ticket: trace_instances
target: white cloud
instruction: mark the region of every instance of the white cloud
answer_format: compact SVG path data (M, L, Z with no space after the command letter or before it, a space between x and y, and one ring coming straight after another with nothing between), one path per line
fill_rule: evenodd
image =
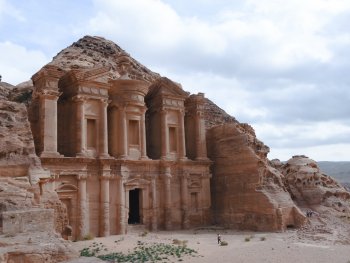
M1 23L3 18L6 19L6 17L10 17L14 18L19 21L23 22L26 20L22 13L9 2L5 0L0 0L0 23Z
M295 155L305 155L317 161L349 161L350 157L348 153L349 153L350 144L328 144L330 145L325 145L309 147L287 148L270 148L271 151L268 156L269 159L279 159L283 161L286 161Z
M9 17L8 10L13 10L12 15L17 21L22 19L21 12L27 16L27 28L17 31L16 40L0 43L0 72L5 80L27 79L47 62L48 56L34 50L39 46L52 46L50 52L73 42L77 35L100 35L115 42L146 66L182 84L185 89L194 93L201 92L240 121L252 123L260 139L270 146L273 154L278 153L284 155L312 153L318 143L332 155L337 149L345 151L349 138L350 109L348 105L350 77L348 73L350 53L348 46L350 42L349 24L350 0L297 0L289 1L267 0L223 1L205 0L132 0L93 0L93 6L85 5L87 12L78 18L74 15L79 8L79 2L66 2L62 0L56 10L73 5L68 16L58 24L49 12L44 16L37 16L37 8L9 5L10 1L0 0L0 17ZM40 12L48 8L43 2L40 6ZM8 26L3 33L12 36ZM45 20L45 24L40 24L41 20Z
M0 73L2 76L2 81L15 85L22 81L29 80L33 74L37 71L48 62L47 58L42 52L33 50L29 50L25 47L6 41L8 42L0 42Z

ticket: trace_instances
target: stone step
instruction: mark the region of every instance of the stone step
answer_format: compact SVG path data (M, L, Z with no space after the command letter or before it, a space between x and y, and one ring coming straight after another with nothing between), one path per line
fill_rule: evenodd
M146 231L147 230L144 224L129 224L127 225L128 233L141 233Z

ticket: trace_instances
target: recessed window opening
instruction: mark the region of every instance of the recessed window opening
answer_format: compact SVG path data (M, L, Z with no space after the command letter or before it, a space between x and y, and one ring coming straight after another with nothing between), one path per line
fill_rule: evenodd
M87 125L86 130L87 128L86 134L87 148L96 148L96 120L94 119L87 119Z
M129 144L132 145L139 145L139 121L137 120L129 120Z
M169 151L172 152L177 152L177 140L176 131L176 127L169 127Z

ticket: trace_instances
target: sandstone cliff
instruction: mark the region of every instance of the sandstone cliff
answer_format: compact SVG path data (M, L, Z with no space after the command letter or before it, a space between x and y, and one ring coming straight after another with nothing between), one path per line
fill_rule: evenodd
M64 206L59 200L56 193L43 191L40 186L39 181L50 176L49 172L42 169L40 160L35 153L33 138L28 119L27 109L25 104L29 102L32 86L30 82L15 87L6 83L0 82L0 199L0 262L56 262L76 257L76 253L62 240L58 238L54 231L60 229L60 224L65 222ZM40 243L46 243L46 246L41 246Z
M208 154L210 159L214 162L212 171L213 175L211 189L212 193L213 215L216 223L222 225L232 228L246 229L264 231L284 230L288 227L299 227L305 223L305 217L293 202L286 188L284 187L282 174L277 170L270 166L266 156L269 150L265 145L256 138L254 131L249 125L245 124L234 123L216 126L208 130L207 136Z
M23 176L32 175L29 179L35 181L39 179L35 176L35 172L42 172L39 158L35 154L33 138L29 124L27 110L25 105L14 101L10 101L11 96L13 96L16 87L0 83L0 90L2 91L0 97L0 134L1 138L0 145L0 176L18 177Z

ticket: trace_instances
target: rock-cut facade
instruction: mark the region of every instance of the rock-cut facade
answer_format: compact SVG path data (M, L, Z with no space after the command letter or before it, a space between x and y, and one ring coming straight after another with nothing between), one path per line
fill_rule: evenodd
M66 205L73 238L81 238L90 234L97 236L105 236L113 234L125 234L129 224L141 224L150 230L187 228L210 224L210 167L211 161L207 158L203 112L204 95L200 93L196 95L190 95L173 82L166 78L160 78L153 83L129 78L127 74L117 79L110 79L108 75L109 69L101 67L90 69L80 69L63 72L55 66L47 65L33 76L34 89L30 111L30 120L37 154L41 157L42 166L51 171L51 177L45 180L45 186L57 192L61 201Z
M31 78L34 86L28 109L28 116L34 141L36 155L40 157L42 166L50 176L42 176L39 183L42 191L55 191L67 210L67 219L58 231L75 239L83 238L89 235L102 236L127 233L129 225L140 224L151 231L185 229L213 224L234 228L256 230L281 230L302 225L305 218L293 202L282 181L282 174L270 166L267 155L269 149L256 138L254 131L249 125L239 123L205 98L203 93L191 94L183 90L180 85L145 68L113 43L102 38L86 36L58 54L51 63L45 66Z

